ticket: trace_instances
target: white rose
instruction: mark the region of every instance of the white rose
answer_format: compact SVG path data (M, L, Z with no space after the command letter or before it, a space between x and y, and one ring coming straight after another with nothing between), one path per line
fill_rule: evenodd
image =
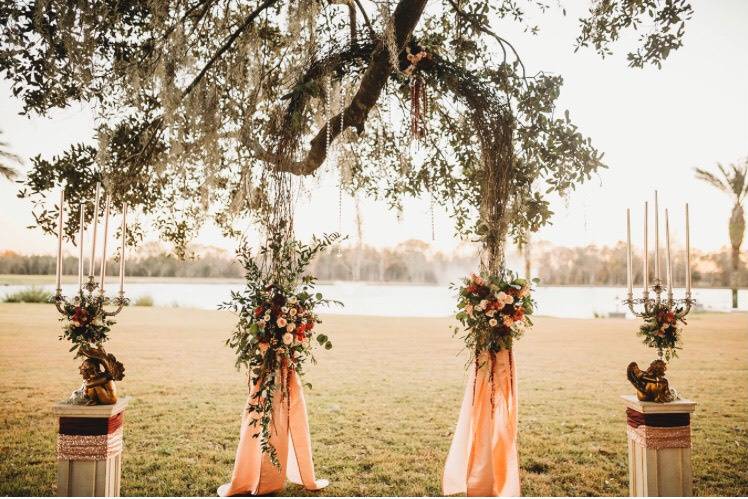
M284 313L284 314L288 312L288 307L284 306L281 309L282 313Z
M504 292L502 291L498 293L495 296L498 301L502 303L506 303L506 300L509 295L508 295Z
M283 342L285 345L289 345L292 343L293 339L293 335L290 333L285 333L282 338Z
M504 301L505 304L510 305L514 303L514 297L508 294L507 293L506 298Z
M493 319L490 319L489 324L492 328L493 327L497 326L498 322L495 318L491 318Z
M290 322L287 326L286 330L290 333L294 331L295 328L295 324L291 323Z
M481 310L485 309L485 308L488 304L488 300L483 299L483 300L480 301L479 306Z

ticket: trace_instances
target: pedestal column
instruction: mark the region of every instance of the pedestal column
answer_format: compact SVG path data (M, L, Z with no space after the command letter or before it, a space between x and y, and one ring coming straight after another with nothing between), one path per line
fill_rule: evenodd
M124 412L129 402L129 398L123 398L113 405L82 406L59 403L53 406L53 412L58 419L57 462L57 496L119 496L123 445Z
M629 477L629 496L692 496L691 440L690 416L697 404L689 400L679 400L667 403L641 402L633 395L621 396L626 406L628 447Z

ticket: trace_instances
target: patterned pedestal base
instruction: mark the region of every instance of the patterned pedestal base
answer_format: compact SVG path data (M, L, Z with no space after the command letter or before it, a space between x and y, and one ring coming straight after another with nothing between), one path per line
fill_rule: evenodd
M53 411L58 418L58 426L57 457L58 461L57 484L57 496L119 496L123 445L123 433L124 411L128 404L128 399L120 399L115 405L81 406L58 404L54 406Z
M629 496L692 496L691 441L690 415L695 409L696 403L688 400L680 400L668 403L641 402L634 396L622 396L626 405L629 466Z

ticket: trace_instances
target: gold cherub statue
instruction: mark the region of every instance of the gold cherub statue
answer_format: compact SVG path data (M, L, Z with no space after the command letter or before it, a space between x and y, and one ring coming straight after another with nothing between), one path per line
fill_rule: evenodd
M103 348L91 348L81 347L79 352L86 357L79 368L83 381L82 387L75 391L68 400L68 403L80 405L102 405L115 404L117 400L115 381L121 381L124 377L124 367L121 362L117 361L114 355L106 353Z
M636 389L637 393L637 398L641 401L651 401L661 403L674 401L677 397L675 390L670 389L668 381L664 376L667 368L665 361L659 359L652 362L646 371L642 371L638 366L636 362L631 362L627 369L627 375L628 379Z

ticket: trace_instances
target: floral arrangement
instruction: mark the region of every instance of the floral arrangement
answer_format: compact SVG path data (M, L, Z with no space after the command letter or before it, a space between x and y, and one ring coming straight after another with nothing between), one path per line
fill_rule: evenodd
M529 316L534 312L535 303L532 298L530 285L528 281L507 271L502 276L490 275L483 273L479 275L472 274L464 280L459 292L458 312L455 316L467 332L464 338L468 349L475 354L476 359L481 352L486 350L494 353L504 349L511 349L513 341L519 338L532 323Z
M250 424L258 428L253 438L261 438L261 448L276 466L280 466L277 453L269 441L271 434L273 397L278 391L281 397L287 397L289 383L294 371L303 377L303 366L307 360L315 362L312 346L316 343L329 350L333 344L316 326L322 322L315 311L319 306L338 302L323 298L322 294L314 291L316 278L304 272L313 256L331 245L340 237L336 234L326 235L321 239L314 238L310 246L293 239L287 239L279 234L272 237L260 251L260 260L271 261L269 268L259 264L245 244L237 253L246 273L246 288L232 293L232 300L221 306L238 314L239 320L231 336L225 343L237 353L236 366L248 368L251 398L247 410L253 416Z
M685 325L686 321L680 314L681 308L672 308L664 303L656 304L654 310L644 316L644 323L640 326L639 335L643 337L643 343L648 346L657 349L660 357L664 356L668 361L672 358L677 357L677 349L679 349L680 337L682 330L679 323Z
M69 340L73 345L69 351L79 350L76 356L81 356L80 348L101 347L104 342L108 340L108 334L115 322L104 313L104 306L109 301L106 297L92 293L85 294L82 290L71 304L64 300L61 304L63 315L60 319L63 323L63 331L60 340Z

